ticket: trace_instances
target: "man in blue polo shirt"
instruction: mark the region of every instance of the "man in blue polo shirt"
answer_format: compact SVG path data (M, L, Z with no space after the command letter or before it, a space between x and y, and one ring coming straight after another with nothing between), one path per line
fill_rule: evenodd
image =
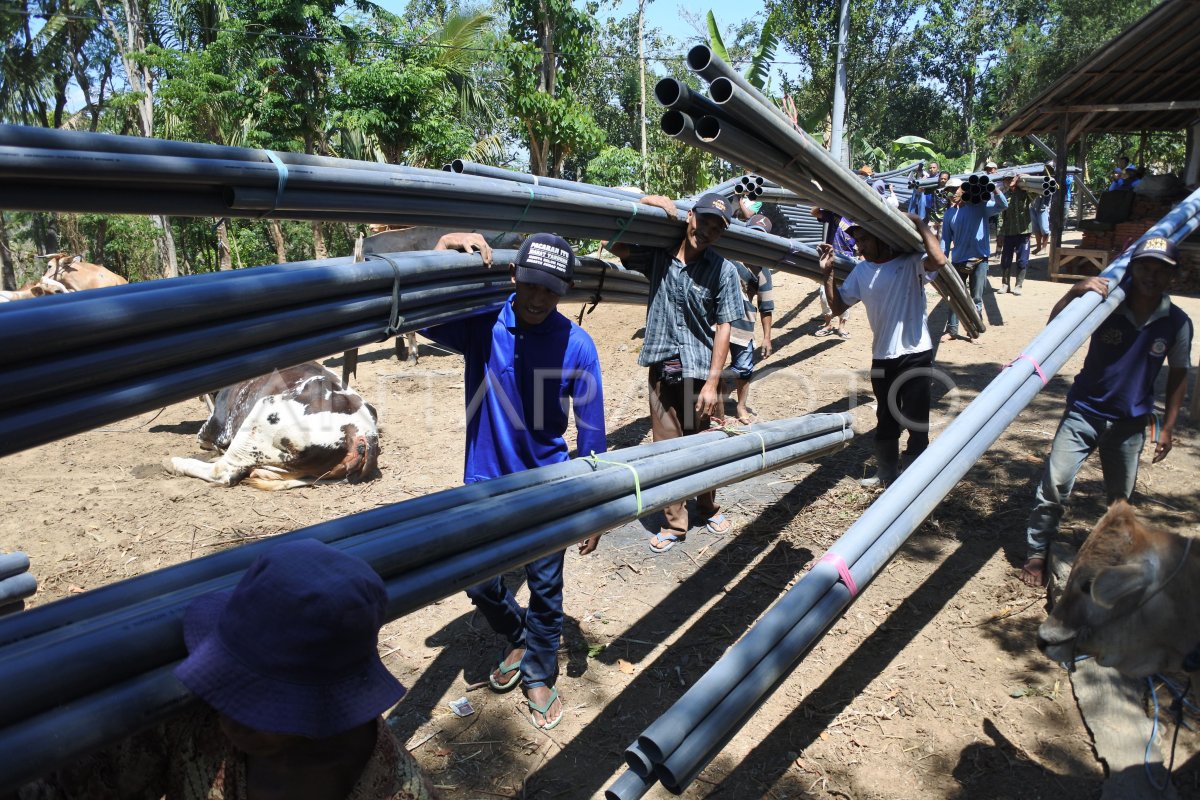
M579 453L605 453L605 426L600 367L596 347L587 333L555 309L572 282L575 255L568 244L556 235L542 233L530 236L523 244L510 274L516 289L498 312L422 330L424 336L464 354L467 419L464 483L472 483L570 459L565 439L569 406L574 408ZM531 722L540 729L554 728L562 718L563 706L554 685L558 672L557 653L561 637L564 551L531 562L525 569L530 594L529 609L522 608L498 576L466 592L495 632L508 639L509 650L488 678L493 690L508 691L521 682L527 696ZM478 250L490 264L490 248L478 234L452 234L439 242L438 249ZM597 534L579 545L581 554L592 553L600 539Z
M948 255L954 267L969 285L975 306L982 317L984 291L987 284L988 261L991 254L990 220L1004 211L1008 205L1008 201L998 185L993 183L995 189L991 197L983 203L959 202L953 214L947 213L941 234L943 251ZM951 312L948 319L946 331L941 340L946 342L959 336L959 320L956 314Z
M1020 574L1023 581L1033 587L1044 585L1047 548L1068 503L1077 473L1088 456L1098 448L1108 502L1131 497L1136 481L1139 457L1145 441L1145 427L1154 412L1154 382L1165 359L1168 365L1165 414L1156 442L1152 464L1161 461L1171 451L1173 430L1185 395L1193 326L1187 315L1171 302L1166 292L1176 272L1177 251L1167 238L1153 237L1141 243L1133 253L1125 282L1125 299L1092 335L1084 364L1068 394L1066 411L1055 435L1027 528L1028 556ZM1092 290L1106 297L1110 288L1106 279L1092 276L1074 285L1052 310L1051 320L1074 299Z

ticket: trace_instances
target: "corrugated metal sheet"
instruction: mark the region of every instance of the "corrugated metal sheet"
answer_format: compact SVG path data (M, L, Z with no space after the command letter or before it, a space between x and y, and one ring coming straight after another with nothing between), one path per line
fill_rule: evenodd
M1057 130L1064 113L1068 115L1072 141L1082 132L1107 132L1185 129L1200 118L1200 0L1167 0L1072 70L1020 110L992 130L991 136L1017 136Z

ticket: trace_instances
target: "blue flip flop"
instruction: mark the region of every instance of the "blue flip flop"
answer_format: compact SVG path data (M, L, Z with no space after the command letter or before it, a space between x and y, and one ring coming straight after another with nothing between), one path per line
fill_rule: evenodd
M549 709L558 698L559 700L559 695L555 687L551 687L551 694L543 706L539 706L527 698L526 703L531 712L528 716L530 723L539 730L548 731L556 727L562 720L564 713L561 707L558 716L551 720L547 716ZM544 725L537 722L532 713L534 711L538 712L546 721Z
M714 535L721 536L729 532L732 526L725 515L719 511L717 514L709 518L705 526L709 533ZM720 527L724 524L723 528Z
M648 547L652 553L659 554L665 553L672 549L676 544L685 541L685 535L664 534L660 531L654 535L648 543ZM657 548L654 544L656 541L660 543L666 543L662 546Z
M507 676L511 673L511 677L507 678L504 683L496 682L494 675L494 671L488 675L488 683L494 691L501 692L507 692L516 686L521 679L521 666L523 661L523 657L513 664L506 664L502 658L498 663L497 669L504 675Z

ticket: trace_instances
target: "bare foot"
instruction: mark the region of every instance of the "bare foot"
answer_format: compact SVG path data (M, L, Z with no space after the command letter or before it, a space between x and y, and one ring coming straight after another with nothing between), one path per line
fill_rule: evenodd
M947 332L941 336L940 341L944 343L951 341L955 338L955 335Z
M1042 556L1033 556L1026 561L1021 570L1020 577L1023 582L1027 585L1036 588L1044 586L1046 581L1045 570L1046 559Z

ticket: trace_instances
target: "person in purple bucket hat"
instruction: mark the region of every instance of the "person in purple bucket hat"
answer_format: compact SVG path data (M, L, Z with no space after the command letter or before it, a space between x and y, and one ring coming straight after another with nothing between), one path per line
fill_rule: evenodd
M314 539L282 543L253 561L234 590L198 597L187 609L182 627L189 655L175 668L175 675L203 704L102 752L73 762L52 776L21 788L21 800L165 797L169 800L243 800L281 796L297 800L427 800L435 796L429 782L381 717L406 691L380 660L377 648L379 628L384 624L387 598L382 580L365 562Z

